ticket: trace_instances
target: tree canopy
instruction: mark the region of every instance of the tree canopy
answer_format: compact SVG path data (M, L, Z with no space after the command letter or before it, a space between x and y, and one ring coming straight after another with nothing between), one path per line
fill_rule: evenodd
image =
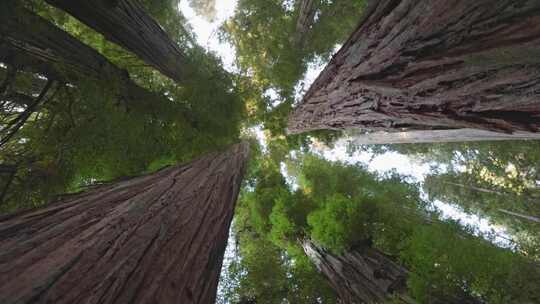
M499 0L490 9L503 14L510 25L506 31L498 19L492 32L488 20L477 27L475 10L466 11L466 1L459 1L460 13L475 15L445 26L416 22L426 16L419 12L433 4L451 6L443 1L384 1L384 6L367 6L377 1L351 0L238 0L232 15L220 21L215 0L120 0L100 3L57 0L6 0L0 3L0 170L0 214L42 207L81 191L92 192L98 205L103 184L116 179L119 186L170 165L184 166L206 154L220 151L244 139L250 142L252 152L236 206L218 296L219 304L356 303L375 299L389 303L539 303L540 259L540 141L513 141L357 146L347 142L347 132L320 130L299 134L287 134L287 119L300 100L315 68L330 62L316 88L330 85L325 77L336 79L336 86L321 90L323 98L310 104L308 114L319 120L326 94L340 86L338 71L351 67L346 82L353 87L360 82L369 89L340 91L329 97L350 98L351 103L339 103L339 108L353 116L360 113L349 108L363 106L370 111L384 111L383 107L354 100L367 97L373 88L383 93L377 101L398 107L392 99L398 90L409 103L405 91L424 81L437 87L420 92L420 98L450 94L450 86L470 93L475 83L517 72L519 82L493 84L482 103L502 97L508 92L528 101L534 100L538 62L526 35L538 28L533 21L524 32L514 27L538 17L537 11L522 13L538 5L528 0L521 5ZM182 1L219 30L209 38L234 47L234 68L226 70L218 54L197 44L198 29L191 26L179 8ZM525 107L520 112L489 110L481 119L500 122L507 118L526 126L538 110ZM449 101L446 109L423 103L416 111L434 110L465 124L476 124L475 118L457 119ZM496 48L493 54L489 43L524 46L524 56ZM470 76L437 82L434 72L453 76L452 67ZM208 171L202 164L198 172L210 180L224 171ZM223 251L226 230L220 231L220 244L200 244ZM478 45L475 34L486 39L486 49L470 50ZM451 8L438 14L436 18L455 18ZM200 175L182 181L197 188ZM208 255L213 265L220 264L221 255ZM212 220L203 216L200 222L211 228ZM340 117L329 115L330 123L340 124ZM233 211L218 215L230 222ZM120 27L111 27L107 20L122 23ZM489 0L471 6L481 9ZM404 158L417 167L407 168ZM421 35L441 30L441 35ZM439 115L428 117L441 123ZM92 13L80 8L92 6ZM345 44L339 56L333 54ZM156 233L157 225L147 225ZM190 198L189 186L184 196ZM420 23L424 32L416 30Z

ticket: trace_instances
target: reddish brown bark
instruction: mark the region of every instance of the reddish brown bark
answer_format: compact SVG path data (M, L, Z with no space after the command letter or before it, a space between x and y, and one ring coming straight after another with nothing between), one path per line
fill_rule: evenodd
M540 51L540 2L533 0L481 0L477 1L459 0L382 0L371 2L359 27L331 61L312 86L289 119L289 132L296 133L319 129L336 129L357 128L392 131L418 129L423 130L465 128L487 129L500 132L525 131L538 132L540 125Z
M171 40L162 28L150 15L146 13L142 5L136 0L46 0L46 2L67 12L85 24L103 35L107 39L121 46L137 55L142 60L153 66L162 73L174 80L179 82L185 79L188 72L186 64L186 59L175 42Z
M100 186L80 194L66 197L47 207L0 217L0 303L214 303L219 275L235 203L239 190L247 156L247 145L241 143L222 153L214 153L185 165L166 168L152 174Z
M417 303L408 293L406 281L410 272L404 267L395 262L389 257L375 248L369 247L364 247L360 249L352 249L340 255L336 255L309 240L305 240L302 245L306 254L326 278L338 296L341 304L366 304L386 303L391 300L400 301L397 303ZM466 294L440 298L432 298L430 304L480 304L480 301Z
M387 301L394 295L400 296L405 300L409 299L406 295L406 280L408 273L406 269L394 262L382 253L372 248L366 248L363 252L355 251L349 251L340 256L335 255L306 239L302 244L305 252L328 280L330 284L335 291L342 303L346 304L361 303L381 303Z

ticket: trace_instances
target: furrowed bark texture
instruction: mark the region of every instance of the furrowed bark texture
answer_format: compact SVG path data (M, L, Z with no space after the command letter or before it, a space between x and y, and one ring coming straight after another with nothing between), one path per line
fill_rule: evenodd
M393 294L399 295L401 293L405 299L407 270L394 262L382 253L372 248L367 248L360 253L359 251L349 251L340 256L334 255L311 241L307 240L302 243L305 252L328 280L340 299L344 304L377 303L381 303L390 299Z
M422 130L472 128L504 132L523 131L538 132L540 124L540 2L533 0L382 0L371 1L361 24L316 80L300 104L291 115L289 122L289 132L296 133L319 129L337 129L358 128L391 131L418 129Z
M149 15L145 11L142 5L136 0L46 0L46 2L70 14L85 24L103 35L107 39L132 52L144 61L175 81L180 82L186 78L186 59L175 42L171 40L159 24Z
M128 73L116 66L98 52L62 30L58 28L48 21L11 1L0 4L0 15L2 19L0 26L0 61L13 65L18 69L24 69L43 74L50 78L57 79L68 82L76 83L88 77L116 90L120 98L127 101L142 100L154 100L162 97L139 86L130 79Z
M406 281L409 274L408 270L395 262L385 254L372 247L365 247L360 250L350 250L339 256L333 254L309 240L304 240L302 244L306 254L327 279L339 298L341 304L386 303L390 300L400 301L398 303L414 304L418 303L408 294ZM462 294L437 298L430 298L430 304L477 304L483 303L467 294Z
M80 194L67 197L44 208L0 217L0 303L210 303L214 303L220 270L236 199L239 191L248 151L247 144L240 144L221 154L212 154L185 165L167 168L152 174L100 186Z

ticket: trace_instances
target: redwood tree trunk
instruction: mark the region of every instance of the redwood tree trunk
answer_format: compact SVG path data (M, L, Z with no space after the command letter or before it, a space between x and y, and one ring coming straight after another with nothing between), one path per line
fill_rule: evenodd
M508 133L515 131L538 132L540 125L540 2L533 0L381 0L371 2L360 25L338 53L333 58L312 86L289 120L289 132L296 133L319 129L335 129L358 128L387 131L474 128Z
M393 294L402 296L406 300L406 279L408 272L406 269L396 263L380 252L372 248L365 248L364 252L354 251L349 251L340 256L336 256L309 240L305 240L302 245L307 256L309 257L328 280L342 302L346 304L367 303L381 303L390 299Z
M0 16L3 20L0 24L0 61L13 65L18 68L29 69L55 79L76 83L88 77L102 83L107 87L115 89L121 98L127 101L141 100L148 101L161 97L139 86L130 79L128 73L115 65L95 50L47 21L10 0L0 5Z
M179 82L183 80L187 75L186 59L175 42L171 40L162 28L151 16L147 14L138 0L45 0L50 4L67 12L85 24L103 35L107 39L123 47L137 55L142 60L153 66L165 75Z
M359 250L350 250L339 256L333 254L309 240L305 240L302 245L306 254L327 279L343 304L384 303L392 299L399 299L400 303L418 303L408 295L406 280L409 274L408 270L395 262L383 253L372 247L366 247ZM478 300L464 294L440 299L431 299L431 304L480 304Z
M66 197L44 208L22 212L0 217L0 303L214 303L220 270L236 199L239 191L248 151L247 144L240 144L221 154L215 153L181 166L166 168L152 174L96 187L83 193Z

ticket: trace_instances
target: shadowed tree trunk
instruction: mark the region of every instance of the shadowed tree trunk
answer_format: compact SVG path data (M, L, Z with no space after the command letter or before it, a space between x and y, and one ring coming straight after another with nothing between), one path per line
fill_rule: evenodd
M138 0L45 0L50 4L67 12L85 24L103 35L108 40L119 45L135 54L141 59L154 67L165 75L178 82L186 78L187 69L185 57L180 50L178 46L152 17L146 13L143 7Z
M14 179L17 172L17 165L1 164L0 165L0 206L4 201L4 199L8 190L13 182L13 178Z
M318 1L316 0L303 0L299 2L299 14L296 23L296 27L294 35L291 37L292 45L298 48L302 49L304 46L306 37L310 29L314 22L315 14L316 16Z
M220 270L236 199L239 191L248 151L247 144L239 144L222 153L214 153L185 165L166 168L155 173L106 185L101 185L82 193L68 196L44 208L17 213L0 217L0 303L214 303Z
M0 60L17 68L27 69L43 74L50 78L76 83L88 77L102 83L108 87L115 88L120 97L126 101L141 100L155 100L159 96L135 84L129 77L128 72L116 66L95 50L81 42L79 40L58 28L48 21L13 2L0 3L0 16L3 20L0 24Z
M289 132L296 133L319 129L337 129L358 128L389 131L473 128L510 133L514 131L537 132L540 125L540 2L533 0L481 0L477 1L459 0L383 0L371 1L361 24L316 80L289 120Z
M418 303L408 295L406 280L409 274L408 270L395 262L383 253L372 247L365 247L361 249L350 250L339 256L333 254L309 240L304 240L302 245L306 254L327 279L343 304L384 303L392 299L399 300L399 303ZM432 299L432 304L479 304L479 301L467 295L438 299Z
M406 292L406 279L408 272L405 268L397 264L380 252L371 248L367 248L361 253L358 251L349 251L338 257L309 240L305 240L302 245L306 254L327 279L332 287L338 295L342 303L381 303L388 300L395 294L407 299Z

